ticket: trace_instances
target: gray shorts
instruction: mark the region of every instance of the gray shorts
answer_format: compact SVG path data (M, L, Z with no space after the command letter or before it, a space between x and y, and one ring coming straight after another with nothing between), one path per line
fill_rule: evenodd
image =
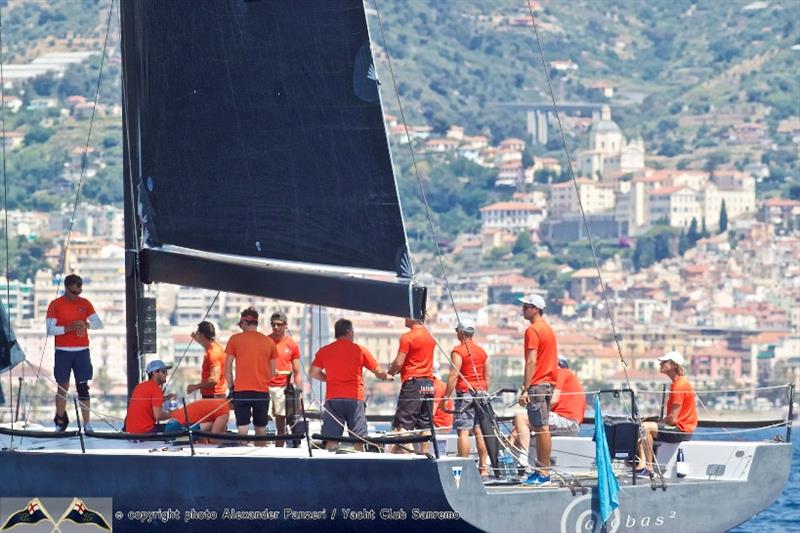
M473 399L469 392L457 392L457 396L455 402L455 410L456 412L453 427L457 430L470 430L480 425L481 417L481 413L472 402ZM461 413L460 411L467 405L471 405Z
M365 405L362 400L348 399L331 399L326 401L324 405L323 422L321 433L324 436L341 437L344 431L343 423L347 425L348 431L351 436L356 435L362 437L366 436L367 432L367 422L365 414Z
M529 422L533 428L549 427L549 420L550 406L553 390L553 385L549 383L539 383L529 387L528 394L530 402L527 406L527 411Z

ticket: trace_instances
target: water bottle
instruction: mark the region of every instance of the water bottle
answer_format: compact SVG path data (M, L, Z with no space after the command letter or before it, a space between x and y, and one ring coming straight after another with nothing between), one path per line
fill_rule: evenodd
M169 400L168 405L168 410L171 411L178 409L179 405L179 401L175 398L173 398Z
M676 466L676 473L677 477L682 478L686 477L688 473L688 465L685 461L685 456L682 448L679 448L677 453Z
M514 469L515 462L514 458L509 452L504 452L499 458L499 469L500 477L504 480L511 481L515 481L515 467Z

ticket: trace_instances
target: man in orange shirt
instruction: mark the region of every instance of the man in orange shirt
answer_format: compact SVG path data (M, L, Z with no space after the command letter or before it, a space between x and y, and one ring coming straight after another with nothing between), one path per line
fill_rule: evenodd
M215 327L210 322L204 321L198 324L196 331L191 334L192 338L205 349L201 373L201 382L187 385L187 393L191 393L197 390L201 392L202 399L226 398L227 388L224 373L226 358L225 352L221 345L216 341Z
M445 396L449 397L453 391L457 392L455 427L458 434L457 446L459 457L468 457L470 448L469 435L473 432L479 457L479 470L482 475L488 475L487 464L488 453L480 426L482 410L473 404L473 397L478 393L484 393L488 390L489 378L489 368L486 351L472 341L476 326L472 320L462 319L456 328L456 334L460 344L453 348L451 354L451 366Z
M186 411L185 413L182 405L170 413L172 419L182 426L187 426L198 424L201 431L209 431L213 433L225 433L229 418L230 404L229 400L222 398L203 398L186 405ZM187 413L189 421L187 425L186 418Z
M643 429L645 436L645 442L639 444L639 459L637 475L650 476L653 468L653 443L655 439L665 442L676 443L691 439L692 434L696 428L698 422L695 392L685 376L685 360L682 354L676 351L672 351L658 358L661 373L667 375L672 382L666 408L666 416L658 422L643 422Z
M276 373L272 377L269 389L272 411L275 421L277 434L281 435L286 433L286 406L285 389L292 374L295 387L298 391L302 391L302 376L300 364L300 353L298 345L287 333L288 319L285 313L279 311L272 314L270 319L272 332L269 336L276 345L277 355L275 362ZM275 446L283 447L283 441L278 441Z
M407 317L404 324L410 330L401 337L399 349L396 357L389 366L388 374L394 375L400 372L402 383L393 424L394 431L420 429L425 430L430 428L433 407L431 404L434 397L433 378L433 362L436 343L421 321ZM406 452L400 446L394 445L393 453L402 453ZM430 443L426 442L421 445L422 453L427 453Z
M326 400L324 405L323 422L321 434L325 436L338 437L342 436L346 424L350 436L366 437L367 432L367 423L365 414L363 368L369 369L377 378L384 380L392 380L385 370L380 367L375 359L367 349L353 342L354 330L352 322L346 319L338 319L334 326L335 341L321 348L316 354L309 373L310 377L326 383ZM332 450L336 448L338 443L334 441L326 441L326 448ZM357 443L354 447L363 452L363 443Z
M519 404L527 409L528 419L523 421L523 425L518 435L523 455L521 462L526 462L530 439L530 426L536 433L537 467L523 482L528 485L546 485L550 483L549 471L551 448L551 436L549 432L549 418L551 398L556 381L557 355L557 342L555 334L543 317L545 302L540 295L533 293L519 299L522 304L523 317L531 323L524 335L524 349L525 367L524 378L519 398Z
M268 413L269 401L269 383L274 372L275 359L277 355L275 344L271 338L257 331L259 314L255 309L251 307L242 311L239 326L243 331L232 336L227 343L226 350L227 356L225 370L226 381L232 393L238 433L242 435L248 434L251 417L256 435L265 435L269 419ZM265 446L266 442L258 440L257 445Z
M577 436L585 414L586 402L584 391L577 376L570 370L568 360L564 357L559 355L556 382L551 402L551 409L548 420L549 431L551 435L568 436ZM525 428L524 424L527 414L517 414L514 421L516 435L519 435L521 428Z
M65 431L69 423L69 418L66 411L66 396L69 388L70 374L74 374L77 393L80 401L83 421L85 429L90 430L90 406L89 381L94 373L90 358L88 329L101 329L103 324L89 301L79 296L82 291L82 279L79 275L71 274L64 278L65 294L49 303L46 317L47 335L55 336L55 359L53 376L58 386L56 398L56 413L54 419L57 431Z
M445 395L447 384L436 375L434 377L434 407L435 409L433 421L438 434L440 430L448 434L452 429L454 420L454 402L449 396Z
M157 424L170 418L171 414L168 410L163 408L164 401L174 398L175 394L163 395L162 387L167 379L168 370L172 367L159 360L154 360L147 364L146 369L148 380L140 383L134 388L129 402L125 425L125 432L139 434L156 432L158 428Z

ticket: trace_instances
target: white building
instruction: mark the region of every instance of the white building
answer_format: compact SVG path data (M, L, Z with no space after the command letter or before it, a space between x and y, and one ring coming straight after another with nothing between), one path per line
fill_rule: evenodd
M541 222L546 217L546 212L540 207L533 204L521 202L500 202L480 208L482 225L482 230L493 229L497 229L506 230L510 232L517 232L525 230L530 231L538 228Z
M608 184L603 184L584 178L578 178L575 183L571 181L561 183L550 186L550 214L554 217L571 214L580 214L580 206L578 200L578 194L580 194L580 202L585 213L596 213L613 209L615 204L614 187ZM579 192L576 194L576 184Z

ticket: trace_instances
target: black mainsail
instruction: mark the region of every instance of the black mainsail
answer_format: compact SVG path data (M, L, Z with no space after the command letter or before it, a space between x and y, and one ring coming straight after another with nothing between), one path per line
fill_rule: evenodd
M127 264L145 283L158 281L391 315L420 317L424 313L425 289L415 284L384 123L363 0L311 1L136 1L121 2L127 203L136 215L126 248L133 254Z

